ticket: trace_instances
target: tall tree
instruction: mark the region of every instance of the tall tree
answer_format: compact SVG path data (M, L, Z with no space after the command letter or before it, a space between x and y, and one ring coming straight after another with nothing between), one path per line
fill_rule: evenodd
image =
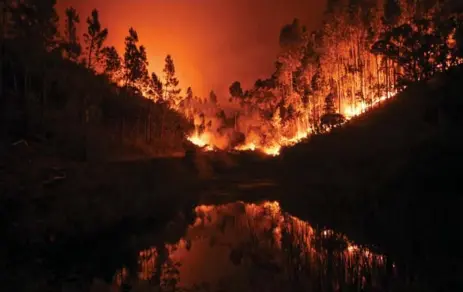
M33 71L40 72L42 93L40 97L41 107L41 118L43 118L47 102L48 88L48 81L53 64L50 60L48 52L52 52L57 48L58 40L58 16L55 8L56 0L26 0L12 2L9 10L11 23L9 27L9 36L15 39L12 49L21 57L23 81L24 96L26 97L26 103L30 84L30 73Z
M47 49L51 49L55 47L56 41L58 22L58 16L55 8L56 0L29 0L27 1L17 1L11 5L10 10L13 24L11 28L14 37L19 38L29 44L28 46L37 45ZM28 51L32 48L28 47Z
M211 90L209 94L209 102L214 105L217 105L218 100L217 97L216 93L212 90Z
M335 100L335 98L334 94L331 93L326 96L324 106L324 114L333 114L336 112L334 100Z
M152 91L149 93L153 95L155 100L162 100L163 98L163 86L162 82L155 72L154 74L154 71L151 75L150 84L150 90Z
M106 28L102 29L101 24L99 18L99 13L97 9L94 9L91 14L91 16L87 18L87 24L88 26L87 33L84 34L84 39L86 44L87 56L87 67L90 69L94 69L94 62L95 58L98 61L104 43L107 38L108 34L108 29Z
M77 33L77 29L76 25L80 22L80 18L75 8L69 6L65 12L66 19L65 20L65 50L69 59L76 61L81 53L81 46L78 39Z
M194 95L191 87L188 87L186 93L186 94L180 105L180 108L188 119L190 120L194 119L194 109L195 105L193 103Z
M167 55L165 59L165 65L163 70L165 77L165 99L172 105L177 106L181 103L182 99L180 95L181 89L178 88L179 82L178 78L176 76L175 66L171 55Z
M125 52L124 57L125 79L125 83L126 87L135 86L139 83L145 83L148 79L148 63L147 58L146 51L143 45L138 46L139 39L136 31L132 27L129 30L129 35L125 39Z
M243 95L243 90L239 81L236 81L232 83L229 88L229 92L232 98L241 98Z
M103 71L112 81L117 82L118 82L121 76L120 76L122 69L122 61L115 47L111 46L112 47L106 47L102 49L103 61Z
M191 105L191 103L193 100L193 92L191 87L188 87L186 93L185 99L188 105Z

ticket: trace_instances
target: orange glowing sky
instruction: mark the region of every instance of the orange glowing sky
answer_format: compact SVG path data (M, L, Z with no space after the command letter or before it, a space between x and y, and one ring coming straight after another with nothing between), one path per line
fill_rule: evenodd
M65 7L72 6L78 10L81 20L80 34L83 32L85 20L93 8L99 9L102 24L110 30L107 44L116 46L119 52L123 52L124 40L130 26L137 30L141 43L146 46L151 70L161 75L165 57L169 52L173 57L182 89L192 85L194 93L205 97L212 88L218 93L220 99L224 100L228 98L228 87L235 80L241 81L244 87L252 86L256 79L268 77L273 72L275 57L279 49L278 44L279 32L282 26L291 22L294 17L298 17L311 31L320 23L326 0L119 0L58 0L58 11L62 17Z

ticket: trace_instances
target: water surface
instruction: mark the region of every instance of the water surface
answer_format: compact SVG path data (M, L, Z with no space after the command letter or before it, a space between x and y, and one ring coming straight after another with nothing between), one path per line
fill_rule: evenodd
M133 253L134 260L131 266L122 266L115 271L111 287L113 291L312 291L381 291L391 285L394 277L393 264L385 257L350 241L347 237L332 230L319 229L283 211L277 202L265 202L257 204L238 202L220 205L200 205L195 208L193 221L187 228L184 235L173 243L159 242ZM168 233L176 228L174 222L164 231Z

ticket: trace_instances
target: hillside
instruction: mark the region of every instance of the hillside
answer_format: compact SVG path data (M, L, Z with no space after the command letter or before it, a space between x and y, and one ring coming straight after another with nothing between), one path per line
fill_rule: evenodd
M463 162L463 143L462 120L463 105L460 90L463 79L461 66L429 81L413 85L398 96L368 113L351 120L348 124L325 135L312 137L308 142L284 150L277 171L286 194L281 197L283 207L297 215L345 232L365 242L378 244L380 248L407 264L411 271L418 271L434 288L459 286L462 282L452 282L458 274L457 264L460 257L461 236L453 232L462 228L461 206L463 190L460 181L460 169Z

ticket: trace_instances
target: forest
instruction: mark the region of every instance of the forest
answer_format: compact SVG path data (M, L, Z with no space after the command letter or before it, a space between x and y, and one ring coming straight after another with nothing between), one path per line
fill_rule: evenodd
M436 74L462 63L463 51L463 18L461 2L452 1L388 0L382 1L354 0L333 0L328 3L322 26L319 30L309 32L297 19L282 28L279 38L280 52L275 63L275 73L267 80L257 80L252 88L244 90L238 80L230 86L231 101L241 106L236 114L239 118L235 126L245 134L246 142L240 149L260 148L266 152L277 153L281 146L289 145L309 135L325 132L372 108L406 88L410 84L430 79Z
M2 46L1 63L2 73L0 86L4 135L13 142L32 135L29 139L53 141L52 145L60 145L59 151L80 159L141 153L148 155L171 154L184 149L186 138L198 146L228 150L250 150L259 149L269 154L278 154L281 147L293 144L309 135L323 133L380 104L413 83L429 80L435 75L463 62L463 16L461 4L455 0L329 0L322 25L315 31L310 31L297 19L282 28L279 37L280 52L276 57L274 73L266 80L257 80L252 88L243 89L239 80L229 86L229 96L219 98L212 89L208 97L197 97L190 86L182 92L172 56L166 55L163 73L148 72L147 52L134 28L130 28L125 39L125 50L122 55L112 46L105 45L109 32L99 21L99 10L94 10L86 19L87 28L82 43L76 28L82 17L70 6L64 14L65 25L61 32L54 0L39 1L35 0L19 1L11 0L2 3Z
M72 6L65 10L64 28L60 27L59 18L53 0L29 0L25 1L2 1L1 30L1 73L0 80L2 129L1 134L4 147L23 141L43 146L50 154L81 161L145 156L171 155L176 151L182 151L185 133L192 130L191 123L167 104L146 98L141 91L149 85L151 91L161 82L154 73L148 77L146 49L140 44L136 30L131 28L125 40L125 51L123 56L119 55L115 48L105 45L109 32L100 22L100 13L96 9L86 18L87 30L80 41L77 26L82 17ZM170 61L166 66L166 96L172 92L167 82L175 82L175 69L171 59L165 59ZM157 94L159 90L155 89L149 94Z

